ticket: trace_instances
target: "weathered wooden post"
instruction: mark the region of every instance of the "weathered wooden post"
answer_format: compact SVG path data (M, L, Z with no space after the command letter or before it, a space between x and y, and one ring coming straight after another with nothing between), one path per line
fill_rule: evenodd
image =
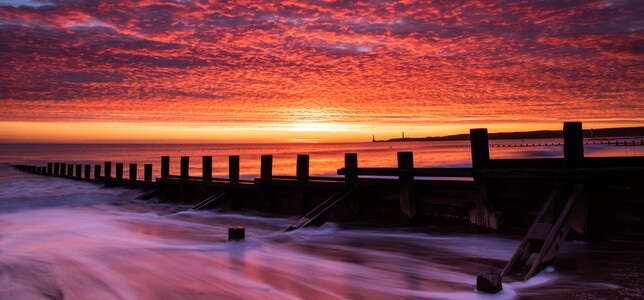
M229 178L230 182L239 182L240 170L240 157L238 156L229 156Z
M203 180L207 180L208 181L212 180L212 156L203 156L202 159L202 176Z
M296 169L296 178L299 180L308 180L309 178L309 155L303 154L298 154L297 156Z
M231 226L230 228L229 226L228 236L228 240L229 242L236 241L243 241L245 238L245 228L241 226Z
M61 163L60 166L60 173L56 175L64 176L66 175L67 169L67 164L65 163Z
M116 170L115 171L115 177L118 179L123 179L123 163L116 163L115 166Z
M298 180L305 181L309 179L309 155L303 154L298 154L296 162L296 179ZM302 209L304 210L308 209L308 194L306 190L301 186L295 187L294 199L295 203Z
M74 166L73 164L69 164L67 167L67 175L68 177L72 177L74 176L73 171L74 173Z
M75 171L75 175L77 178L81 178L81 176L83 166L79 164L75 166L76 170Z
M187 156L182 156L180 159L180 175L182 179L186 179L189 178L189 157Z
M53 175L59 175L60 169L60 163L54 163Z
M583 141L583 137L582 122L565 122L563 127L564 139L564 160L567 167L581 167L584 157Z
M491 210L490 204L487 195L487 181L479 175L479 171L488 168L490 162L488 133L486 128L480 128L478 129L471 129L470 132L471 152L473 169L473 177L475 185L477 189L476 204L475 211L470 211L470 220L472 224L476 224L479 232L486 232L489 227L489 213Z
M483 128L478 129L470 129L471 150L472 162L473 168L477 169L486 168L489 166L490 157L489 152L489 148L488 134L487 129Z
M352 184L358 181L358 174L357 170L358 168L358 164L357 153L345 153L345 181Z
M273 176L272 172L273 164L273 155L261 155L260 168L260 179L271 179ZM265 185L260 185L259 194L260 202L264 210L270 211L271 209L270 191Z
M104 177L109 178L111 178L111 162L104 162L105 169L104 172Z
M144 179L147 183L148 182L152 181L152 164L144 164Z
M170 161L170 157L168 156L162 156L161 159L161 178L167 178L169 177Z
M84 168L84 178L89 179L90 179L91 175L91 165L85 165Z
M407 217L407 222L412 223L416 215L416 206L414 192L414 180L413 171L414 167L413 158L413 152L398 152L397 154L399 177L400 199L400 206L402 211Z
M260 174L260 178L264 179L268 179L272 178L273 157L272 155L262 155L261 157Z
M502 290L502 278L500 273L496 272L484 272L477 275L477 280L476 289L481 292L489 293L493 294L497 293Z
M578 168L583 166L584 155L583 142L583 135L582 122L564 122L563 128L564 142L564 160L566 168ZM583 234L587 234L588 224L588 206L586 197L582 197L575 205L571 223L576 232ZM626 147L626 141L624 143Z
M94 179L99 179L101 176L101 165L95 165L94 168Z
M47 174L51 175L53 172L53 163L48 163L47 170Z
M129 166L129 180L135 181L137 178L137 164L133 163L130 163Z

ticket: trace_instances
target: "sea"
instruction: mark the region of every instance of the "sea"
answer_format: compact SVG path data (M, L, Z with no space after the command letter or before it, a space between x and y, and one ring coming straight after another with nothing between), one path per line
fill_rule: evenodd
M434 227L357 228L329 222L319 226L284 232L297 219L269 215L251 211L189 210L190 205L164 203L157 200L135 200L143 191L124 188L108 188L91 183L25 173L12 168L13 163L45 166L50 162L97 165L106 162L131 164L153 164L153 177L158 177L161 156L171 156L171 174L179 174L179 157L190 156L190 175L201 175L201 156L212 156L214 177L227 177L229 155L240 156L241 179L250 179L260 176L260 155L273 154L273 174L294 176L297 154L309 154L311 175L337 177L337 169L344 167L344 153L357 153L359 167L397 167L397 152L413 151L415 167L471 167L469 141L405 142L276 144L0 144L0 299L644 299L644 242L615 240L593 242L570 240L563 244L553 264L527 281L504 277L503 290L495 295L476 291L476 277L480 272L500 271L521 241L522 236L503 234L481 234L447 231ZM561 140L506 140L491 142L491 158L563 157ZM644 146L613 146L590 142L584 148L585 156L644 156ZM244 226L246 233L245 241L228 242L227 235L230 226Z

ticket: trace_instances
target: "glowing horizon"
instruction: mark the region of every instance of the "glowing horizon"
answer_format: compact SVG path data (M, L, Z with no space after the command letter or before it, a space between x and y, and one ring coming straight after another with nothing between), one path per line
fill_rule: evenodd
M560 129L564 121L583 121L585 129L644 125L644 59L641 5L636 1L585 1L537 3L533 1L440 3L401 1L380 2L288 1L239 1L227 4L213 1L121 1L112 3L56 0L48 1L0 1L0 101L0 142L25 141L171 140L272 142L283 141L364 141L399 137L403 130L409 138L466 133L469 128L486 127L492 132Z

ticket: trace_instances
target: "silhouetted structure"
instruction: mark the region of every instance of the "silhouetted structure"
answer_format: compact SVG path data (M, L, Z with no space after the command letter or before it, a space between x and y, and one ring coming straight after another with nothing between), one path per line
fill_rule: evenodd
M105 162L105 174L101 176L101 165L95 165L94 178L90 178L90 166L86 164L83 178L78 165L76 175L72 177L71 166L66 174L66 163L48 163L46 167L23 165L14 166L26 172L101 183L110 186L128 186L147 190L139 198L146 199L156 196L163 201L174 201L197 204L192 209L202 209L215 206L226 209L242 208L301 217L289 230L330 220L385 225L439 224L445 226L463 226L479 232L498 231L527 234L502 274L508 275L522 269L532 254L537 255L535 262L523 276L529 278L552 259L571 229L586 239L613 237L632 239L644 239L644 157L584 157L581 122L564 123L564 157L531 159L490 159L487 129L472 129L470 133L472 168L415 168L412 152L398 152L398 167L386 168L359 167L356 153L345 154L345 165L336 172L343 177L317 177L309 175L309 155L297 155L296 176L274 176L272 172L273 156L262 155L260 177L252 180L240 180L239 156L229 156L229 178L212 178L212 157L203 156L203 173L199 176L189 176L189 157L181 157L180 175L171 175L169 171L170 156L162 156L160 176L152 182L152 165L145 165L145 180L136 180L136 164L130 164L130 175L126 180L122 175L123 163L116 163L116 178L111 177L111 162ZM466 180L445 180L460 177Z

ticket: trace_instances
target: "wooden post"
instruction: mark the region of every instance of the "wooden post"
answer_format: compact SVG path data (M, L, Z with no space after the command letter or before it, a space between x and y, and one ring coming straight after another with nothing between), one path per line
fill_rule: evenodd
M94 168L94 179L99 179L101 176L101 165L95 165Z
M137 179L137 164L133 163L129 164L129 179L134 181L135 180Z
M345 153L345 181L350 183L354 183L357 182L358 176L357 170L358 168L358 164L357 153Z
M144 180L148 182L152 181L152 164L144 164Z
M60 163L54 163L53 175L59 175L60 165Z
M309 155L303 154L298 154L297 156L296 169L296 178L299 180L308 180L309 176Z
M413 157L413 152L398 152L397 154L399 174L400 200L400 206L402 211L407 217L409 222L413 222L416 214L416 206L414 194L414 177L412 172L414 168Z
M180 174L181 178L185 179L189 178L189 157L187 156L182 156L180 159Z
M240 170L240 157L238 156L229 156L229 178L230 182L239 182Z
M104 162L105 168L104 173L104 177L109 178L111 178L111 162Z
M118 179L123 179L123 163L116 163L115 165L116 167L115 174L116 172L115 177Z
M77 178L81 178L81 176L83 166L79 164L75 166L76 170L75 171L75 175Z
M272 155L262 155L261 158L260 174L260 178L264 179L268 179L272 178L273 157Z
M73 171L74 173L74 166L73 164L69 164L67 167L67 175L68 177L72 177L74 176Z
M477 226L479 232L487 232L489 225L489 213L491 210L490 204L487 195L487 184L486 180L477 175L477 171L483 169L488 168L490 160L488 134L487 129L483 128L478 129L471 129L470 132L471 152L474 177L474 181L477 191L475 212L471 214L471 223Z
M67 171L66 167L67 169L67 164L65 163L61 163L60 166L60 173L56 175L65 176Z
M471 152L473 168L477 169L484 168L488 168L490 159L489 150L488 134L487 129L481 128L479 129L470 129Z
M241 226L231 226L230 228L229 226L228 236L228 240L229 242L234 241L243 241L245 238L245 228Z
M483 272L485 273L480 273L477 277L476 290L487 293L493 294L497 293L502 290L502 278L500 273L496 272Z
M273 161L273 155L261 155L260 174L260 179L271 179L273 175L272 173ZM265 186L259 186L259 198L263 209L269 212L272 208L270 196L270 190Z
M91 175L91 165L85 165L84 168L84 178L89 179L90 179Z
M208 181L212 180L212 156L203 156L202 159L202 176L203 180L207 180Z
M53 172L53 163L48 163L47 170L47 174L50 174L50 176Z
M581 167L583 160L584 156L583 143L583 139L582 122L565 122L563 127L564 139L564 160L567 167Z
M170 157L168 156L162 156L161 159L161 178L167 178L169 177L170 161Z

